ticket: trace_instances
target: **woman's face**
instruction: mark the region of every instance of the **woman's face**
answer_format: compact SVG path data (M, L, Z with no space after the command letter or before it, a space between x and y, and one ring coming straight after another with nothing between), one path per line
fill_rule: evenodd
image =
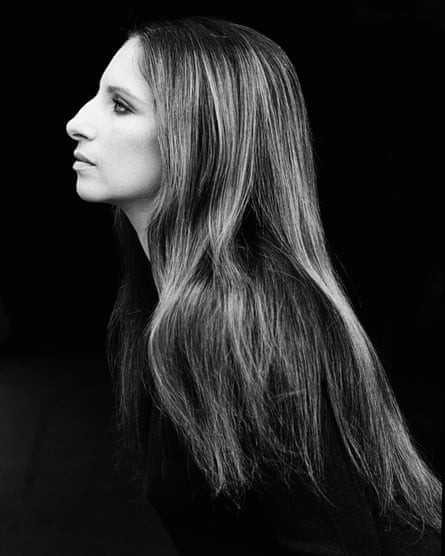
M89 100L67 124L66 129L70 137L78 142L76 153L89 159L93 164L77 162L73 166L77 174L76 190L79 196L87 201L108 202L132 210L139 204L145 205L151 201L159 186L161 177L161 165L160 154L157 140L152 99L149 89L138 68L137 61L141 48L133 37L126 42L116 53L103 73L96 96Z

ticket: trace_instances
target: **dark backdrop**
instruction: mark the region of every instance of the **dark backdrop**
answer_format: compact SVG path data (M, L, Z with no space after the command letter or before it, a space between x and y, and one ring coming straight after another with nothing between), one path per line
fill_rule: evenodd
M224 17L253 27L274 39L286 50L296 67L306 101L313 131L322 217L335 266L344 280L356 310L383 361L400 404L419 445L437 472L442 467L441 420L442 413L441 378L442 343L439 335L443 282L440 193L443 186L443 125L440 112L445 97L443 71L444 21L441 2L427 1L389 3L360 1L343 3L308 0L248 8L241 3L188 4L184 9L138 4L37 4L9 14L4 24L12 30L6 51L3 117L8 123L1 201L1 256L0 297L6 313L1 320L2 353L31 354L42 349L64 354L91 352L102 354L105 329L117 286L119 262L111 230L110 207L83 202L75 193L75 174L72 169L74 142L65 134L65 124L95 91L102 71L125 38L125 29L140 18L201 14Z

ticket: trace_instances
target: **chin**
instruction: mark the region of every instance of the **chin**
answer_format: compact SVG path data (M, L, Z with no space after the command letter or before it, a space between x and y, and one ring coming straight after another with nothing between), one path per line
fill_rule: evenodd
M79 180L77 181L76 190L77 194L82 200L90 202L103 203L107 203L111 202L110 195L105 191L99 187L95 186L92 184L83 183Z

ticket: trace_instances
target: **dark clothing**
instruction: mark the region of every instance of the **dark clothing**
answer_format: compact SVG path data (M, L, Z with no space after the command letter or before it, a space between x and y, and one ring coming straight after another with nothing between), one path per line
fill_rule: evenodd
M211 499L208 487L200 471L187 456L171 426L159 430L159 412L153 406L149 430L149 452L150 456L147 498L158 512L173 540L180 556L251 556L277 556L281 555L318 556L435 556L440 554L441 536L430 529L422 535L408 528L393 525L389 532L375 519L366 498L359 488L357 477L347 463L332 414L328 410L328 471L326 488L328 497L335 505L336 510L300 484L296 484L292 492L286 491L285 487L269 486L249 493L240 512L225 499ZM157 448L160 434L168 438L169 456L163 473Z

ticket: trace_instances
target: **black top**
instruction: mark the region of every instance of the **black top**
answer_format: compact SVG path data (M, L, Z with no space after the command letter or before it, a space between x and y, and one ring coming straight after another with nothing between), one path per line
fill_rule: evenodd
M359 481L345 454L331 410L327 411L327 424L328 450L326 484L328 498L335 504L335 509L297 482L291 492L280 486L268 486L248 494L240 512L224 498L212 499L202 473L187 455L173 429L161 418L158 410L153 405L149 429L149 469L147 498L158 512L181 556L276 556L283 555L316 556L435 556L441 554L441 536L429 529L422 534L405 526L384 524L375 517L367 500L359 486ZM159 434L168 447L166 466L162 466L159 453Z

